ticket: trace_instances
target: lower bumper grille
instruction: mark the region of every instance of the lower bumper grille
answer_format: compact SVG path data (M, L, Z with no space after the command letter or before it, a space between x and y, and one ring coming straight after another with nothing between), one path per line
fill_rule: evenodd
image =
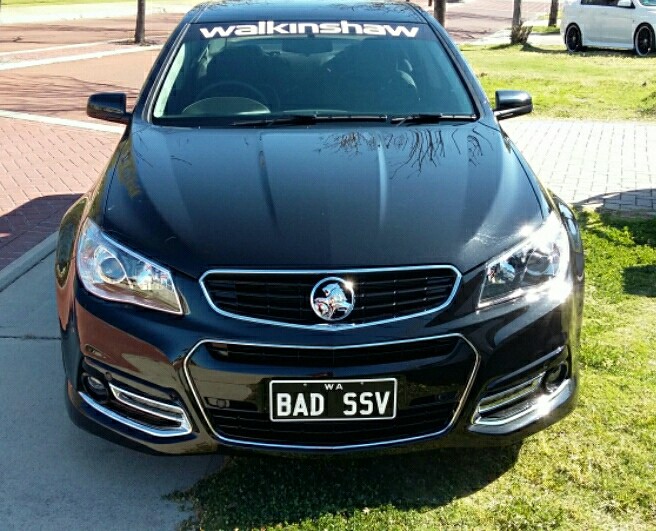
M339 367L393 363L416 360L437 358L449 355L462 340L458 337L454 336L429 340L360 347L328 348L287 347L212 343L206 345L207 349L218 361L264 365L307 367Z
M224 409L208 408L208 414L215 430L225 436L245 442L253 442L269 444L317 446L335 446L352 444L355 440L359 444L375 443L424 435L442 431L449 425L457 407L457 401L414 406L399 411L395 419L376 421L372 420L340 422L271 423L266 413Z
M440 436L447 431L456 419L466 399L476 374L480 359L478 353L464 337L454 334L378 345L354 345L332 348L330 352L344 349L347 354L357 356L359 351L373 347L367 354L373 356L391 346L398 352L435 341L449 348L448 354L428 358L418 363L402 359L395 365L381 365L373 372L373 362L359 365L363 370L344 369L330 364L276 363L254 359L250 362L231 363L230 351L244 352L257 357L257 351L249 351L251 346L265 351L271 348L276 356L290 348L295 360L297 350L307 350L303 347L248 345L211 340L201 341L185 359L184 370L195 398L215 436L227 442L255 446L288 448L294 450L354 449L361 447L400 443L406 440ZM280 380L310 380L319 378L350 379L393 378L397 380L396 417L392 419L338 420L275 422L270 420L271 381ZM218 344L228 351L227 357L214 349ZM322 350L311 347L312 352Z

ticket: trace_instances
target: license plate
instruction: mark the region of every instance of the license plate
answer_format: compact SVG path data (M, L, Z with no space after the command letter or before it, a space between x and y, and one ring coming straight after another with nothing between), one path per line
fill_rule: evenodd
M394 419L396 415L397 395L397 380L393 378L379 379L347 380L271 380L269 390L269 402L270 420L274 422L366 420Z

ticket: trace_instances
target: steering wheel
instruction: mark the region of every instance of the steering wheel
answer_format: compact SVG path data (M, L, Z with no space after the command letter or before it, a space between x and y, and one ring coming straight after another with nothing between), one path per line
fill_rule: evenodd
M225 87L236 87L248 93L249 96L255 96L255 98L251 98L263 104L267 103L267 97L257 88L247 83L239 81L220 81L211 84L202 89L196 97L197 102L203 99L210 93L218 88Z

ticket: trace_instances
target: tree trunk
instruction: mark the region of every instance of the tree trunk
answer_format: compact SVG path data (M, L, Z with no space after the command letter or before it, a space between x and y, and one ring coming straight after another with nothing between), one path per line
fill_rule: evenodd
M512 24L513 28L521 26L522 22L522 11L521 0L514 0L513 13L513 17Z
M433 15L438 22L445 28L446 14L446 0L433 0Z
M134 39L136 44L145 44L145 4L146 0L137 0L137 13L136 22L135 35Z
M548 26L553 27L557 25L558 10L559 6L559 1L557 0L551 0L551 6L548 23Z

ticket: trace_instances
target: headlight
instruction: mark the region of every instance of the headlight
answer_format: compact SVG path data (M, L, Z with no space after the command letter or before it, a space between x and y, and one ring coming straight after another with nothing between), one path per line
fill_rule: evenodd
M487 264L485 278L478 307L483 307L513 299L526 294L563 286L569 262L570 250L567 232L555 213L552 213L538 230L525 241Z
M97 225L88 219L84 225L80 234L77 250L77 267L79 278L86 289L91 293L103 299L131 304L162 311L182 315L180 300L169 271L138 255L104 235Z

